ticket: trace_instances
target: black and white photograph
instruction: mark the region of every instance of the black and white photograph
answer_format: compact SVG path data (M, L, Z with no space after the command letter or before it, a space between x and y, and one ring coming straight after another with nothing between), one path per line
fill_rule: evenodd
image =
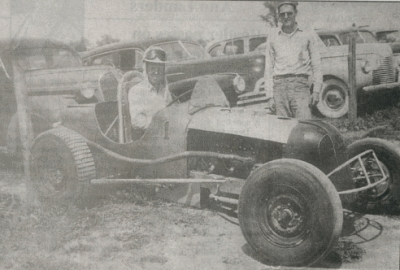
M400 1L233 1L147 0L0 0L0 185L0 269L36 270L139 269L187 270L300 269L400 269Z

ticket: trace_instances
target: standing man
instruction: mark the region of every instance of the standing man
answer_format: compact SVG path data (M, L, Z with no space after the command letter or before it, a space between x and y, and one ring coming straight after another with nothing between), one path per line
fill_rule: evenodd
M141 82L133 86L129 91L128 96L130 116L133 129L139 131L144 131L149 125L155 113L160 110L166 107L166 106L172 99L170 93L166 87L165 70L166 55L165 51L158 47L154 47L147 50L144 54L144 80Z
M272 92L274 97L277 115L302 119L307 119L311 118L311 112L310 107L316 105L319 100L319 92L322 87L322 81L321 58L318 49L318 36L314 31L306 30L298 26L296 21L297 9L297 2L282 2L278 4L277 8L279 20L282 24L281 28L277 28L271 32L267 39L266 48L266 61L265 74L266 90ZM311 93L311 84L313 84L313 92Z

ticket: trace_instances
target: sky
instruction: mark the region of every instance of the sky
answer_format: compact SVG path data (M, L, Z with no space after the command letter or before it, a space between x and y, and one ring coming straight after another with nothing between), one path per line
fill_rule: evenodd
M143 38L169 33L174 33L196 39L201 38L206 40L223 39L242 35L267 33L266 24L260 19L260 15L264 14L266 10L262 1L159 1L151 1L146 5L142 1L130 0L116 0L111 8L107 4L109 0L92 0L100 5L93 5L86 3L86 15L85 29L86 37L90 40L98 39L101 34L107 32L120 39ZM349 27L354 23L358 25L367 25L378 28L393 28L400 29L400 2L300 2L298 8L299 12L297 19L299 24L312 28ZM104 20L105 16L111 19Z
M77 37L77 33L71 34L74 28L94 45L103 35L108 34L115 38L123 40L134 39L144 39L162 35L176 35L194 39L202 39L208 41L229 38L242 35L266 33L266 24L259 17L266 12L262 1L174 1L152 0L86 0L81 4L83 0L68 0L69 4L65 6L65 0L0 0L0 27L9 31L1 31L0 37L8 37L10 33L14 35L20 30L19 34L30 36L58 37L68 39L73 39ZM374 28L391 28L400 29L400 2L300 2L298 8L299 12L297 18L298 23L307 27L314 28L349 27L354 23L358 25L368 25ZM16 1L21 2L19 6L36 1L36 5L32 4L11 14L10 7ZM32 17L22 31L21 26L29 12L34 13ZM12 23L10 28L10 13L12 18ZM73 6L79 6L75 11ZM79 9L85 9L80 14Z

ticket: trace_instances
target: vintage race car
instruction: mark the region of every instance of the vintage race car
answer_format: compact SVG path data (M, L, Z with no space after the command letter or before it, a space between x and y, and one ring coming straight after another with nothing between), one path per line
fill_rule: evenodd
M166 107L155 114L149 126L142 136L135 136L131 129L127 98L127 90L135 77L133 73L125 73L119 85L118 100L70 106L63 110L59 125L38 135L31 146L30 170L33 186L41 198L52 201L75 199L86 195L91 185L109 183L141 183L159 185L161 197L168 197L185 204L206 206L213 202L237 206L239 222L244 236L259 257L266 263L274 265L311 265L327 255L340 236L343 220L342 206L348 206L355 202L366 205L380 205L386 201L392 203L399 199L400 150L386 141L375 139L365 139L346 147L340 134L334 127L321 121L304 121L276 116L244 108L231 108L217 81L212 76L205 76L189 87ZM348 160L348 149L352 159Z
M116 100L118 80L122 75L119 71L111 67L104 66L84 67L78 54L71 47L59 42L42 39L21 39L12 41L0 41L0 82L1 86L0 93L0 146L1 152L9 157L17 155L20 144L18 132L17 106L14 93L12 61L15 61L23 70L25 77L25 82L31 106L33 129L36 135L52 127L53 123L60 121L60 111L67 106Z
M249 55L239 55L233 58L214 58L209 55L201 45L194 41L175 38L158 38L142 41L129 41L116 43L102 46L81 54L84 65L110 65L119 69L123 72L132 71L142 71L143 57L143 52L150 47L156 46L164 49L167 55L166 71L168 82L174 82L196 78L206 75L212 75L224 73L239 74L235 82L236 88L229 91L223 91L228 95L228 99L232 106L237 106L251 105L269 100L265 95L254 93L250 99L247 93L259 92L261 82L260 78L263 76L264 68L264 63L261 55L247 56Z

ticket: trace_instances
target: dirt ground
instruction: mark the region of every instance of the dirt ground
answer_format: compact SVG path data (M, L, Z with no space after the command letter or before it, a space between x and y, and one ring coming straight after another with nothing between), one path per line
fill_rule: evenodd
M142 193L133 187L111 188L106 196L93 198L91 208L79 208L75 206L67 206L29 205L26 201L26 190L21 171L17 173L4 168L1 172L0 193L0 223L1 227L0 244L0 269L193 269L277 269L260 263L243 237L234 212L205 209L195 209L155 199L143 198ZM328 257L313 268L358 269L399 269L400 214L390 215L364 215L345 211L345 224L339 244Z
M235 211L223 211L219 209L195 209L145 196L144 189L131 186L117 187L113 186L103 187L93 192L102 196L92 197L90 207L65 206L40 204L34 205L26 200L28 192L24 183L21 169L3 165L0 170L0 269L176 269L289 269L282 267L271 267L260 262L247 244L240 230ZM363 214L344 211L345 221L342 236L334 250L325 260L312 268L316 269L399 269L400 211L389 214ZM348 132L346 138L350 141L363 135L364 131ZM400 146L400 135L392 132L387 137Z

